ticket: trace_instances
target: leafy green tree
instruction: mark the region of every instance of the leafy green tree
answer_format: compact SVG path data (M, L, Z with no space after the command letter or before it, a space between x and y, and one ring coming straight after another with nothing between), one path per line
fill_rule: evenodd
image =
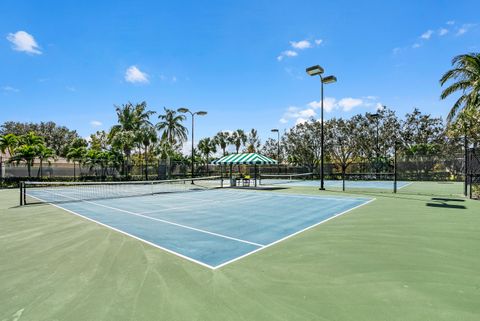
M10 161L15 161L18 163L17 164L22 161L24 161L27 165L28 176L30 179L31 175L31 167L33 166L35 157L38 155L38 146L34 145L25 145L25 144L16 148L14 154L10 159Z
M452 63L453 68L445 73L440 79L440 83L443 87L450 80L455 81L442 91L441 99L445 99L455 93L460 93L460 97L456 101L452 107L448 115L447 120L449 122L453 121L456 116L464 109L480 109L480 53L471 53L467 54L459 55L453 58Z
M210 138L204 138L200 140L198 144L198 148L200 152L204 157L207 171L208 174L209 172L209 159L211 154L216 152L216 145L215 141Z
M265 142L261 149L261 153L266 156L273 159L277 160L280 163L282 163L284 158L282 144L280 144L280 155L278 155L278 142L277 140L272 138L268 138Z
M0 135L13 134L19 137L29 132L33 132L37 135L43 137L46 146L53 149L58 156L64 157L71 143L75 139L80 137L75 130L71 130L64 126L59 126L53 122L27 123L9 121L4 123L0 127Z
M215 135L213 139L216 145L220 147L222 151L223 156L227 155L226 154L226 149L230 141L230 133L226 131L220 131Z
M104 131L102 130L90 135L90 148L99 151L107 150L108 148L108 134Z
M145 170L145 179L148 180L148 161L149 149L152 145L156 143L158 139L157 134L157 133L154 127L150 125L144 125L144 126L140 128L137 132L137 140L139 144L139 147L143 147L144 152L143 154L144 158Z
M344 180L346 171L349 165L353 163L357 156L358 151L357 146L357 142L358 130L357 125L353 119L345 120L341 118L333 118L325 123L326 139L326 149L329 155L329 157L336 165L340 167L342 175L342 179Z
M260 147L261 143L259 136L258 138L258 134L257 130L252 128L248 135L248 139L247 137L248 143L247 152L252 153L254 153L258 151Z
M17 147L19 143L19 139L17 135L13 134L10 133L3 136L0 136L0 151L3 153L8 152L9 156L11 157L14 153L15 148Z
M243 130L241 129L237 129L237 130L233 132L230 136L230 143L234 145L236 150L237 155L238 154L240 150L241 146L245 145L245 144L247 140L247 136Z
M282 142L282 146L284 147L288 162L295 165L305 166L308 167L310 172L313 172L320 162L321 152L321 122L313 120L298 124L285 133Z

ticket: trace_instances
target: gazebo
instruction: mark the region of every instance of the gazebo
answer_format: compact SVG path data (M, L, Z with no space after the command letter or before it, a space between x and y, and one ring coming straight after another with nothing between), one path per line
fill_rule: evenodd
M255 187L257 187L257 165L276 165L277 161L263 155L256 153L240 153L238 154L233 154L227 155L219 159L212 162L212 164L221 165L230 165L230 178L232 174L232 165L254 165L254 173Z

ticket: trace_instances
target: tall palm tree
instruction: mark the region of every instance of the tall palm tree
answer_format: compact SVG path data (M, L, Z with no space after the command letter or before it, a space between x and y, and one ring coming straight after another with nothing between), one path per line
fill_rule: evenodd
M161 137L163 147L162 148L163 152L166 152L166 156L168 167L167 173L170 178L171 165L170 160L172 155L176 148L179 143L182 143L187 140L188 129L181 123L186 119L185 115L179 114L174 110L164 108L164 114L160 114L158 117L160 121L156 124L156 128L162 132Z
M152 125L149 120L149 117L155 112L146 110L147 106L146 102L134 105L129 102L129 103L116 107L117 118L118 124L112 127L109 134L109 142L116 147L122 149L125 155L126 163L125 173L128 178L129 167L132 149L134 148L136 141L136 131L140 129L143 126L148 125Z
M51 158L55 158L55 153L53 149L45 146L46 145L40 144L42 145L38 145L37 157L38 157L40 162L39 164L39 168L37 173L37 177L43 177L43 162L46 161L50 163L49 159L50 160Z
M216 145L220 147L222 149L223 155L224 157L226 154L226 149L229 143L230 137L230 133L225 131L220 131L215 135L213 139Z
M18 164L20 161L24 161L27 165L27 170L29 179L31 176L31 168L34 164L34 160L38 153L38 145L29 145L23 144L15 149L14 154L10 159L10 161L16 161Z
M207 174L208 176L209 170L209 160L210 154L211 154L216 152L216 145L215 141L210 138L207 137L200 140L198 144L198 148L205 158L206 164Z
M80 172L80 165L83 159L87 152L86 148L84 147L71 147L68 151L66 155L68 161L73 161L74 165L74 181L76 178L76 167L75 165L77 161L79 169Z
M169 143L173 146L179 143L187 140L188 129L181 123L186 119L185 115L179 114L174 110L164 108L165 114L161 114L157 117L160 119L156 126L158 130L162 131L162 139L166 139L168 143Z
M154 127L150 125L146 125L142 127L137 131L137 139L140 146L139 147L143 147L144 151L143 156L144 154L145 172L145 179L148 180L148 159L149 147L157 142L158 138L157 137L157 133Z
M236 152L238 154L242 145L246 145L245 144L247 140L247 137L245 133L242 129L236 129L238 130L234 131L230 137L230 141L234 146L235 144Z
M471 53L467 54L459 55L453 58L452 63L453 68L445 73L440 80L440 84L443 86L447 81L454 80L454 82L444 89L441 95L441 99L445 99L454 93L460 92L461 96L457 100L452 107L448 115L447 119L450 123L462 110L471 108L478 109L480 108L480 53Z
M3 153L8 152L9 156L13 156L14 152L14 149L18 146L19 140L18 136L15 135L10 133L3 136L0 136L0 151Z

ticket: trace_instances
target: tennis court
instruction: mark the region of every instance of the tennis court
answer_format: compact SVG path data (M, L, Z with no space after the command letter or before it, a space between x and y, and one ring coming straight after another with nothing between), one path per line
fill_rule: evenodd
M143 193L145 188L152 192L155 187L149 183L144 185L136 183L132 186L125 184L44 184L26 190L27 197L52 204L73 214L78 215L194 262L215 269L268 247L303 231L372 201L370 198L357 197L295 195L273 192L247 191L201 188L199 184L189 185L184 181L181 190L159 193ZM130 193L137 196L125 197Z
M301 187L320 186L320 180L316 179L312 179L312 173L307 173L303 174L283 175L282 174L276 175L262 175L261 181L261 185L284 185ZM379 180L375 179L365 180L351 180L347 179L345 182L345 187L349 188L368 189L393 189L394 185L394 180ZM324 184L326 188L342 188L343 184L343 180L325 180ZM397 188L400 189L411 184L411 182L401 181L397 181Z

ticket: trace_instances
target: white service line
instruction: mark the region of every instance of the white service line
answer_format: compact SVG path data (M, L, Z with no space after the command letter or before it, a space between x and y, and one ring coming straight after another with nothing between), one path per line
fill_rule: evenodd
M273 242L262 247L228 261L214 267L213 269L218 269L226 265L234 262L255 253L265 249L285 240L303 232L313 228L317 226L335 218L367 204L376 200L376 197L361 204L342 212L328 218L298 231L293 233Z
M164 223L188 229L207 234L244 243L260 247L266 246L265 245L236 238L217 233L204 230L173 222L157 218L152 217L145 215L118 208L113 207L90 201L83 200L79 200L72 197L65 197L83 202L110 209L136 216Z

